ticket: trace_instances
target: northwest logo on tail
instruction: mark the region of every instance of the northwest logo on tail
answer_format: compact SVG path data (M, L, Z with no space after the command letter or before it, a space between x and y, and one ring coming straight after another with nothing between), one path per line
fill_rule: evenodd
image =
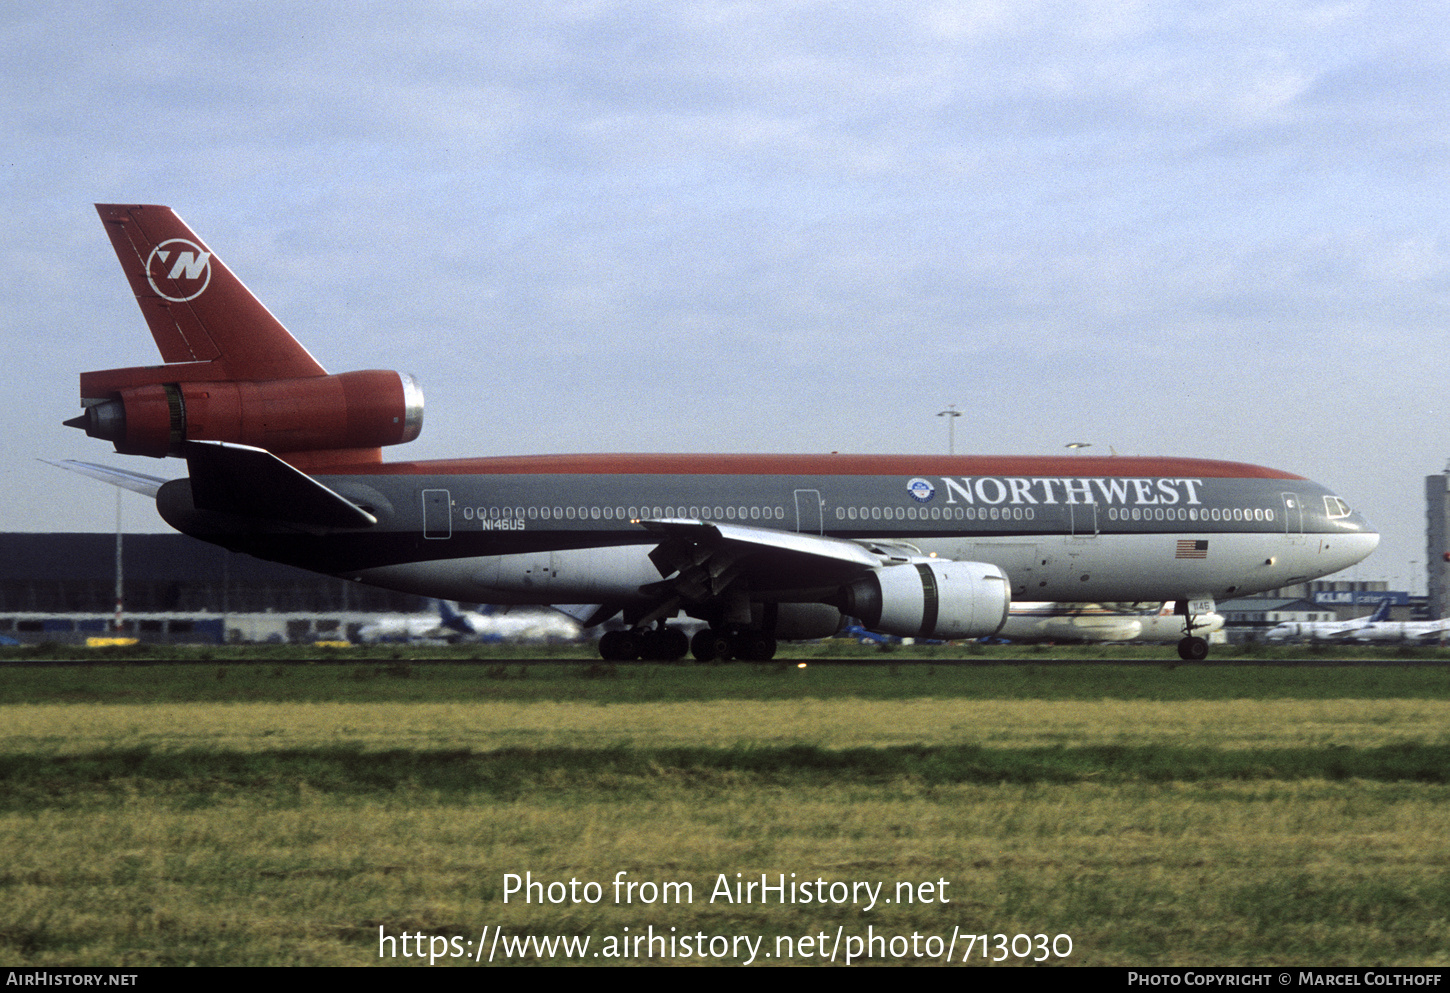
M186 239L176 238L163 242L152 249L146 267L148 280L153 290L164 299L178 303L193 300L206 290L211 276L210 254L193 242ZM158 286L158 280L165 280L164 284Z

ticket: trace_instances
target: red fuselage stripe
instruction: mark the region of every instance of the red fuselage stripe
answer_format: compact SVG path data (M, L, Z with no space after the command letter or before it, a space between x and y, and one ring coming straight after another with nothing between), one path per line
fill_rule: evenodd
M804 455L578 454L499 457L328 467L327 474L412 475L511 475L515 474L646 475L953 476L1154 477L1239 478L1299 480L1305 477L1244 463L1169 457L955 456L867 455Z

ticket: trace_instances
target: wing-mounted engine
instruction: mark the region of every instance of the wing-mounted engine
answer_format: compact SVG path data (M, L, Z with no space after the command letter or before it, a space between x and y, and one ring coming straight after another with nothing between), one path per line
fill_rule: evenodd
M859 619L868 630L905 637L946 639L983 637L995 633L1005 622L1010 605L1010 586L1004 573L992 564L928 558L909 563L876 568L841 589L842 611Z
M993 564L930 558L914 545L892 541L856 542L835 538L774 531L748 526L688 520L646 520L639 523L665 538L650 556L665 579L640 590L660 599L661 608L642 619L641 624L669 615L680 605L715 600L729 604L732 591L738 590L740 617L730 614L725 620L755 627L783 638L828 637L839 623L838 611L857 618L870 630L906 637L967 638L992 635L1004 624L1010 604L1010 586L1004 572Z
M185 442L209 441L248 445L277 453L370 449L412 441L422 429L423 392L411 375L378 370L265 381L197 381L157 382L154 378L181 370L154 368L86 373L82 377L83 415L65 423L85 430L88 435L113 442L118 453L159 457L180 453ZM132 382L150 373L152 382Z
M779 603L770 602L751 605L752 625L781 640L790 641L812 640L832 637L843 627L844 619L839 609L832 605L820 603Z

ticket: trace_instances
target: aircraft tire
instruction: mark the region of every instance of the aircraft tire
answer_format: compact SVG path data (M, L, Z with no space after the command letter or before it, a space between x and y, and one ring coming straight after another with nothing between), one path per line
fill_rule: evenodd
M646 631L640 636L640 654L643 659L653 661L678 661L686 655L690 648L689 638L677 628L665 628L667 629Z
M639 635L640 653L640 659L647 661L659 661L665 658L665 648L661 631L647 630Z
M1178 653L1181 659L1188 661L1202 661L1207 658L1209 651L1208 643L1202 638L1192 636L1181 639L1178 645Z
M734 655L742 660L755 661L768 661L774 657L777 647L776 638L759 631L743 631L736 635L731 642Z
M696 633L690 643L690 650L696 660L704 662L729 660L731 656L731 641L722 631L708 627Z
M606 632L600 639L598 648L602 659L609 661L632 661L640 657L640 638L632 631L617 630Z

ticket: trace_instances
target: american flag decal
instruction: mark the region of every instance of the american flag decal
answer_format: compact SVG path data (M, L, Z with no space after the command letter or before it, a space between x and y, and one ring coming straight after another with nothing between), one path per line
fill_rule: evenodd
M1203 539L1195 540L1179 539L1176 543L1175 559L1206 559L1209 542Z

